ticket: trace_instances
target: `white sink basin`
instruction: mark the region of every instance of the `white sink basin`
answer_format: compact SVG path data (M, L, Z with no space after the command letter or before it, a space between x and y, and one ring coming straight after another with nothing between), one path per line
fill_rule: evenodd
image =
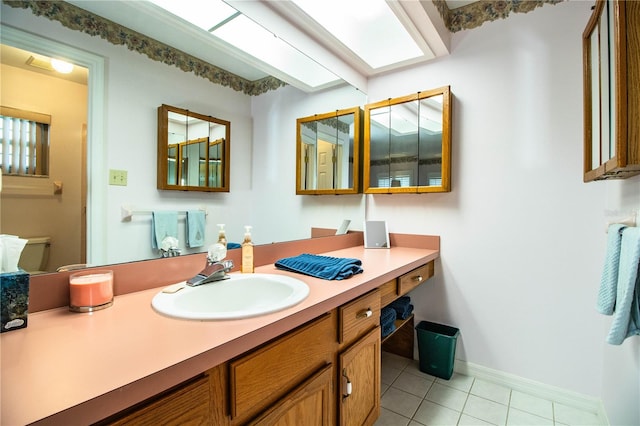
M287 276L255 273L257 274L231 274L229 279L205 284L194 287L186 286L173 293L159 292L152 300L152 305L155 310L168 316L185 319L204 320L236 319L252 317L274 312L290 307L304 300L309 295L309 287L303 281Z

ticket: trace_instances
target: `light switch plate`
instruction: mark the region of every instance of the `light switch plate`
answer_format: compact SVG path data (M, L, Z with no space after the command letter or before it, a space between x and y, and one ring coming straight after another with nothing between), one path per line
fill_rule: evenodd
M125 170L116 170L110 169L109 172L109 184L111 185L126 186L127 184L127 171Z

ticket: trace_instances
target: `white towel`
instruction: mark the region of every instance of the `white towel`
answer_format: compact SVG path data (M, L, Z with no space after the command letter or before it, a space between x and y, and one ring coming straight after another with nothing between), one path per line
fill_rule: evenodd
M169 237L173 237L177 239L178 235L178 215L177 211L154 211L152 214L152 248L156 249L159 248L164 238Z
M640 334L640 228L632 227L623 229L622 236L616 297L615 304L615 311L610 331L607 337L607 342L614 345L619 345L628 337Z
M608 227L608 232L606 254L596 308L599 312L605 315L612 315L615 308L620 258L620 251L621 247L622 231L627 226L620 224L613 224Z

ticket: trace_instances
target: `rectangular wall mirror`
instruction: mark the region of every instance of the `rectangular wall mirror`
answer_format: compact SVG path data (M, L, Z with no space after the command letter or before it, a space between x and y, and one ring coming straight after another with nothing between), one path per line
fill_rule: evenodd
M327 113L297 119L296 172L297 179L296 194L320 195L325 194L353 194L359 192L360 178L360 143L362 124L362 110L358 107Z
M158 107L158 189L189 191L229 192L230 122L179 108L166 105Z
M365 105L364 134L364 193L401 193L446 192L450 191L451 110L451 94L449 86Z
M584 181L626 178L640 174L640 126L635 118L640 114L640 61L636 52L640 49L640 6L635 2L613 1L598 0L583 34L584 134Z

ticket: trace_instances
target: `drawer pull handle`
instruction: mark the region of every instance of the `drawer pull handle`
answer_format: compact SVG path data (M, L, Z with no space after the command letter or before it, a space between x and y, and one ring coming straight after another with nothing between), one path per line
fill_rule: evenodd
M368 318L372 316L373 314L372 310L369 308L366 309L368 310L364 310L360 312L355 317L360 319L363 318Z
M348 377L344 368L343 372L342 377L343 375L344 391L342 397L343 401L352 394L352 383Z
M423 279L422 275L417 275L412 278L414 280L412 281L421 282Z

